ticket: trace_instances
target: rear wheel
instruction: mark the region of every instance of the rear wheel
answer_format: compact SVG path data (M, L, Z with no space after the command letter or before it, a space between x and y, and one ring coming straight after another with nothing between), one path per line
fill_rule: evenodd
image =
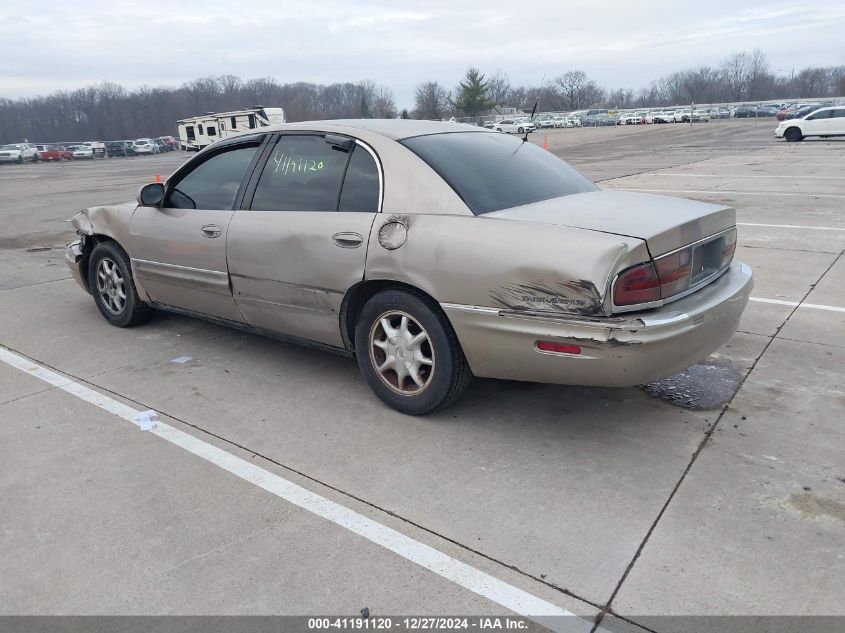
M153 309L141 301L136 290L128 256L115 242L100 242L92 252L89 263L88 281L95 303L103 316L109 323L118 327L129 327L140 324L148 320L152 314Z
M785 131L784 136L788 142L797 142L803 140L803 135L798 127L790 127Z
M383 291L375 295L365 304L357 321L355 332L355 345L359 367L369 386L382 401L400 412L411 415L425 414L450 404L464 391L471 377L471 372L450 323L434 302L420 293L396 289Z

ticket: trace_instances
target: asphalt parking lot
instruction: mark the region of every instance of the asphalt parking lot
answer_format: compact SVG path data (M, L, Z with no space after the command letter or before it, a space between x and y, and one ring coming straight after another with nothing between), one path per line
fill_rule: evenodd
M656 397L643 389L594 389L476 379L456 406L426 417L410 418L389 410L372 395L351 360L167 313L134 330L110 327L69 275L61 249L74 235L66 220L81 207L131 200L140 185L172 172L187 155L0 167L0 499L0 614L335 614L445 614L572 613L612 630L686 630L675 615L845 615L845 257L845 139L776 142L772 122L726 121L707 124L549 130L548 147L606 188L644 191L730 204L737 209L739 241L736 258L753 266L756 285L739 330L710 360ZM130 421L136 411L156 410L160 426L146 433ZM542 130L530 140L543 144Z

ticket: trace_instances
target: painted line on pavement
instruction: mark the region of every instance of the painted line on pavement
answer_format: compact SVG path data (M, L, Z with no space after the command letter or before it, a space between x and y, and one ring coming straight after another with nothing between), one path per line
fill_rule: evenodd
M736 226L751 226L760 227L779 228L800 229L815 230L838 231L845 231L845 228L839 227L808 226L804 225L767 224L761 223L744 223L738 222Z
M636 192L659 193L705 194L724 195L740 195L763 196L800 197L825 198L833 198L838 199L845 198L845 194L818 194L783 192L751 192L731 190L689 190L667 189L635 189L623 187L607 189L612 189Z
M588 633L594 624L566 610L462 562L353 510L310 491L284 478L158 420L156 426L147 431L177 446L280 498L346 529L470 591L554 631ZM0 347L0 361L134 424L138 424L135 419L142 412L47 368L25 357Z
M755 297L749 297L749 300L757 302L795 307L814 309L826 311L841 312L845 313L845 307L832 306L828 305L804 303L803 302Z
M789 178L781 175L731 175L675 173L652 173L647 176L672 177L684 177L707 178L740 179L775 179L786 180ZM808 176L802 175L798 177L802 180L835 180L842 181L842 176Z

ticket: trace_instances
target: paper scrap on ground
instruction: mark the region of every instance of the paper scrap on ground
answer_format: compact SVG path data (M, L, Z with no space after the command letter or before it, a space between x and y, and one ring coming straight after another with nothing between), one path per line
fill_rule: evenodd
M139 426L142 431L147 431L156 427L157 423L157 413L153 410L149 410L138 413L132 420Z
M171 361L172 363L176 363L183 364L193 360L193 358L189 356L181 356L176 358Z

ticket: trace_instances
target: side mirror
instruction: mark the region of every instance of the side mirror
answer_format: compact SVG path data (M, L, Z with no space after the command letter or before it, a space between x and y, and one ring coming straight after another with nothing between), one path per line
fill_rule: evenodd
M164 185L161 183L150 183L140 188L136 197L138 204L142 206L154 207L158 207L162 204L164 197Z

